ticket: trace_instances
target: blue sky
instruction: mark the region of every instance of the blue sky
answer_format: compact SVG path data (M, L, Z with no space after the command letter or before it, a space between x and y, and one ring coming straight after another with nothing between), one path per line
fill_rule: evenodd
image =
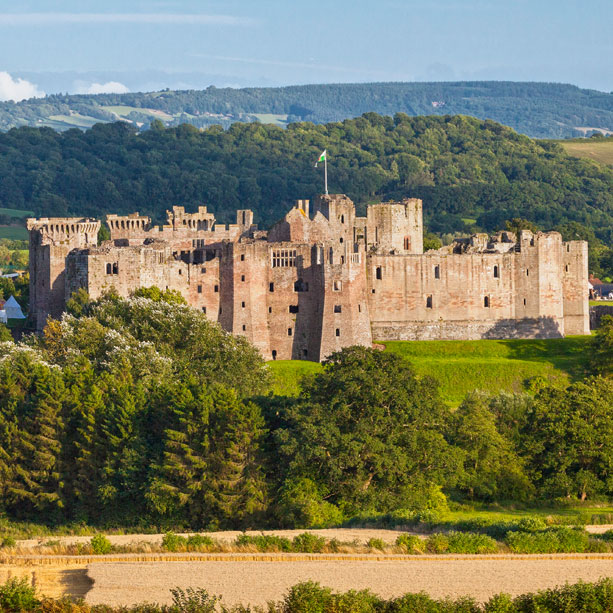
M287 0L122 0L24 0L8 2L0 0L0 74L0 97L15 84L49 94L57 91L134 90L184 87L274 85L329 82L493 79L568 82L605 91L613 91L613 0L313 0L302 2Z

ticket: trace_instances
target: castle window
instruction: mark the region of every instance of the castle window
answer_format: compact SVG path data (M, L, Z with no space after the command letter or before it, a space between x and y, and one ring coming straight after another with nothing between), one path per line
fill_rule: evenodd
M118 273L118 263L113 263L112 268L112 274L117 275Z
M272 350L272 359L275 360L276 360L277 355L277 351L276 350Z
M207 310L206 306L204 306L202 307L202 311L205 315L206 314Z
M272 307L268 307L268 312L269 314L272 313Z
M308 291L308 283L305 283L302 279L298 279L294 284L294 291L297 292L304 292Z
M241 254L240 259L242 261L246 260L245 259L245 254Z
M344 224L345 220L344 215L341 215L341 223Z
M273 268L280 267L291 267L295 266L296 254L296 250L283 249L281 250L273 250L271 254L271 262Z
M382 269L379 265L377 268L376 266L376 278L377 280L381 280L382 278Z
M524 306L526 306L526 300L524 297L523 302Z
M182 275L182 271L183 272L180 268L178 271L179 276L180 275Z
M342 281L338 280L334 280L336 281L333 281L333 291L342 291Z
M245 275L241 275L241 282L244 282L245 280Z
M568 272L569 270L569 266L567 265L569 264L565 265L565 272Z
M340 337L340 330L338 327L335 331L335 333L336 337Z
M269 284L269 290L270 292L274 292L274 283L272 282L270 283Z
M246 325L242 325L242 330L245 331L246 331Z
M432 295L428 295L426 299L426 308L430 308L431 309L433 308L433 304Z
M490 306L490 300L489 296L485 296L484 299L484 306L485 308L489 308Z
M246 304L244 301L242 302L241 303L241 308L245 308Z
M499 278L499 268L496 264L494 267L494 278Z
M339 240L341 244L345 241L344 240L342 236Z
M408 251L411 247L411 241L409 237L405 237L404 240L404 249Z
M437 264L434 268L434 273L435 279L440 279L440 266L438 265Z
M570 252L570 244L567 244L566 247L567 252Z
M308 356L308 352L307 349L303 349L303 357L307 358L306 357Z
M333 249L331 246L329 249L329 260L330 264L333 264L334 258L334 254Z
M526 276L529 276L529 269L526 269Z
M219 287L220 286L216 285L214 287L214 292L217 293L219 292Z
M345 256L343 255L341 255L341 264L344 264L345 262Z
M292 328L288 328L288 336L292 336Z
M360 312L362 311L361 309L361 304L358 304L358 312L362 313Z
M342 306L340 305L334 305L334 313L341 313L342 311Z
M289 313L291 313L295 314L299 312L299 306L297 305L289 305L288 309L289 311Z
M107 263L106 266L106 274L112 274L112 265L111 263Z
M202 285L198 285L197 287L197 291L200 295L202 292Z
M201 274L206 274L206 268L204 267L202 268L201 269Z

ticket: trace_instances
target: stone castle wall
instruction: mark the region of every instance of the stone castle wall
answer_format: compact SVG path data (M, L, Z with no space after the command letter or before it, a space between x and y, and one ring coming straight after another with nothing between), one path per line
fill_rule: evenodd
M299 359L320 360L347 345L371 345L373 338L383 340L548 337L589 333L587 290L587 245L583 242L563 243L559 233L476 235L435 251L423 252L422 202L416 199L368 206L366 217L356 217L353 203L345 195L323 195L312 203L302 199L267 233L256 229L251 210L238 210L236 224L220 227L204 206L192 214L173 206L163 227L152 226L148 216L107 216L112 240L96 245L99 222L88 220L30 220L32 314L41 330L48 315L59 316L73 292L83 287L95 299L111 289L126 297L137 288L155 286L180 292L188 303L230 332L247 337L267 359Z

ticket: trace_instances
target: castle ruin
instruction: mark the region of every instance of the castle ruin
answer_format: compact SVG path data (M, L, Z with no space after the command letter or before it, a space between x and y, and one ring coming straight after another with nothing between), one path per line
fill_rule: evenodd
M106 216L112 239L96 244L100 221L74 218L29 219L30 247L30 313L40 331L49 316L60 317L71 294L83 287L94 300L112 288L122 297L143 286L180 291L186 301L230 332L247 337L267 359L304 359L317 361L348 345L371 345L373 340L540 338L589 333L587 242L579 241L563 242L560 233L502 232L492 236L478 234L434 251L423 252L422 200L415 199L369 205L366 217L356 217L354 203L345 195L321 195L314 202L311 212L309 200L302 200L267 232L256 229L251 210L237 210L235 225L219 225L205 206L190 214L178 206L167 212L167 224L153 227L150 218L139 214Z

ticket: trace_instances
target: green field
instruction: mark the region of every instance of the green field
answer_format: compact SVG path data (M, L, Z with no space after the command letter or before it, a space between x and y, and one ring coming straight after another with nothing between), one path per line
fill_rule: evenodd
M30 210L24 210L8 208L0 208L0 215L7 215L5 216L20 218L30 216L34 216L34 212Z
M28 240L28 233L25 227L18 226L0 226L0 238L6 238L14 240Z
M564 141L557 141L566 151L571 156L587 158L609 165L613 165L613 138L609 138L601 140L588 138L586 139L576 139Z
M271 124L284 127L287 123L288 114L279 114L257 113L252 114L262 123L267 124Z
M427 341L396 341L383 343L388 351L404 356L413 364L418 374L433 376L440 382L443 399L451 406L458 406L467 393L476 390L491 392L505 391L516 392L526 390L530 380L535 377L541 377L553 383L565 384L585 375L586 347L590 340L589 335L559 339L531 340ZM298 395L300 376L321 371L321 365L313 362L293 361L275 361L268 364L274 378L273 392L280 395Z

